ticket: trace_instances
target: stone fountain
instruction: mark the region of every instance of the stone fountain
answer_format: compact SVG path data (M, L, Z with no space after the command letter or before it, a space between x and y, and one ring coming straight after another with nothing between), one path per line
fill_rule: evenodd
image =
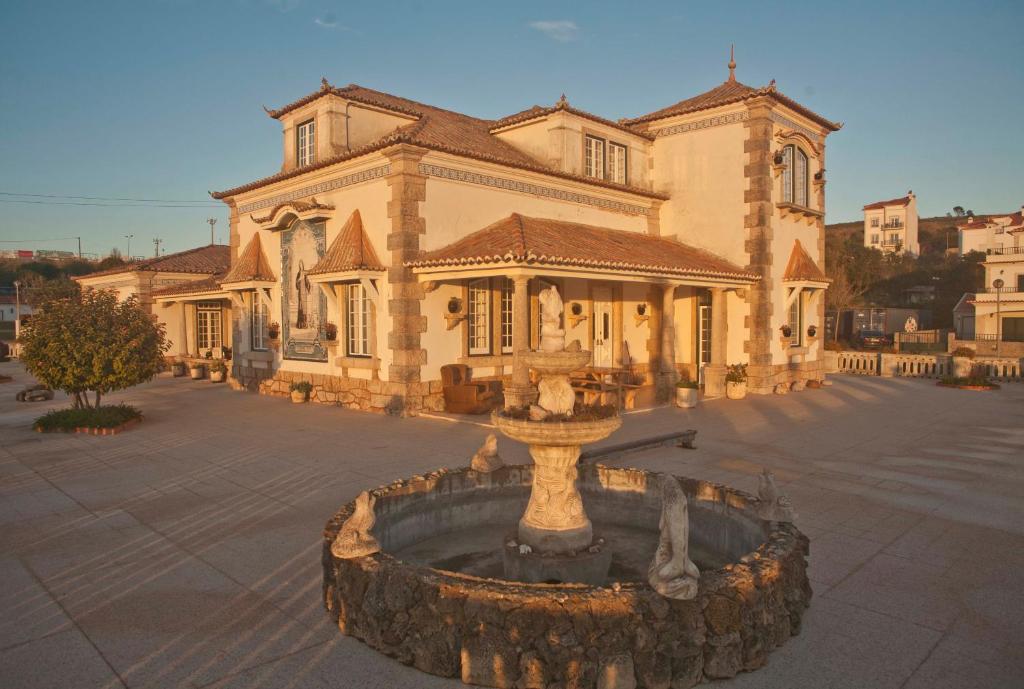
M611 563L611 550L602 540L596 539L577 486L577 464L582 445L606 438L622 424L615 412L598 419L589 413L585 417L575 415L575 395L568 375L590 363L591 352L580 350L578 343L566 348L565 331L559 326L564 303L553 285L540 293L542 327L539 350L517 353L526 366L538 374L538 402L525 410L500 410L491 415L495 426L506 436L527 444L535 467L530 498L515 535L506 542L504 561L506 579L535 582L572 581L586 583L602 583Z
M516 354L539 376L537 405L497 412L491 417L502 434L527 444L534 464L505 466L498 452L497 435L491 434L465 468L430 472L364 492L330 518L323 533L323 601L341 632L424 672L500 689L559 686L587 688L685 687L762 667L771 651L797 632L811 595L807 573L808 540L791 522L794 510L767 470L760 477L757 497L725 486L667 474L593 464L577 465L581 446L607 437L622 424L615 411L575 406L568 374L589 363L590 355L574 343L566 346L560 323L561 299L553 288L542 293L542 336L538 350Z

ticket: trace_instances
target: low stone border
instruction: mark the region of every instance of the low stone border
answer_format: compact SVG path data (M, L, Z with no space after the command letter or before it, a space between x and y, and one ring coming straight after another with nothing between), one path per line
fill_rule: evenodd
M621 583L608 587L577 584L529 584L481 578L404 562L384 552L351 559L334 558L330 547L343 522L353 513L355 501L344 506L325 526L322 552L324 604L342 632L403 663L435 675L461 678L464 683L512 689L563 687L612 689L638 687L685 689L706 679L725 678L764 666L770 651L798 632L812 593L806 573L809 540L791 524L763 522L756 517L757 498L718 484L678 478L691 502L691 525L695 504L767 534L760 546L722 569L702 571L697 599L684 601L663 598L645 583ZM386 544L392 520L401 520L417 510L429 519L449 505L463 505L476 488L506 495L510 489L526 490L532 478L532 465L506 467L486 475L467 469L443 470L375 489L377 522L373 532ZM607 488L647 509L656 474L635 469L617 469L593 465L580 468L580 492Z
M110 436L119 434L127 430L140 423L143 419L137 418L124 422L118 426L109 428L91 427L79 427L72 430L56 429L50 430L46 430L39 428L34 429L39 433L70 433L91 435L98 436Z
M1000 385L993 383L986 385L961 385L944 383L940 381L935 384L940 387L976 391L992 391L1001 389Z

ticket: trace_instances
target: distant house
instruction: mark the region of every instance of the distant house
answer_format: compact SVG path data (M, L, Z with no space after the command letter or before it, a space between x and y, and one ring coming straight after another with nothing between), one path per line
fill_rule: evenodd
M961 255L974 251L988 253L995 249L1000 250L1006 247L1015 247L1015 236L1024 226L1024 204L1018 212L1002 215L975 216L971 215L967 216L962 223L958 225L958 243Z
M956 338L960 340L975 340L975 309L974 305L975 293L965 293L957 303L953 310L953 321Z
M905 197L872 203L864 206L864 246L888 253L919 255L920 249L918 238L918 216L916 202L916 196L909 190Z
M1004 342L1024 342L1024 228L1018 218L1016 226L1006 229L1008 244L986 250L987 256L984 263L985 275L984 286L969 301L974 307L975 340L996 340Z
M0 295L0 322L13 322L16 318L16 309L18 305L15 294L9 295ZM24 301L24 292L20 304L20 312L22 317L31 316L33 312L32 306Z
M180 252L130 263L120 267L74 278L85 288L115 290L121 300L136 295L141 304L151 311L166 328L167 336L172 345L168 356L204 355L207 351L219 357L223 348L231 345L231 301L228 294L220 289L218 281L229 271L230 251L229 246L212 244Z

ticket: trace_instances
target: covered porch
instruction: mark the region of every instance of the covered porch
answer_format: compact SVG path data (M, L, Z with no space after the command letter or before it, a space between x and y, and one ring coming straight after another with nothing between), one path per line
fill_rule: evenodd
M171 345L167 353L168 357L190 362L194 360L207 361L211 359L230 359L232 355L232 322L233 314L231 293L220 286L221 276L215 276L207 279L184 283L153 292L154 309L167 328L167 338Z
M427 332L428 353L449 352L446 363L467 366L474 380L501 380L506 407L531 403L536 393L527 369L515 355L539 344L539 292L554 284L564 300L563 324L567 342L577 341L592 354L590 366L572 376L580 402L617 404L625 408L668 401L680 376L702 382L707 396L723 395L727 356L729 303L758 278L721 258L670 239L573 223L514 215L408 264L427 293L424 305L429 321L438 311L444 315L445 334Z

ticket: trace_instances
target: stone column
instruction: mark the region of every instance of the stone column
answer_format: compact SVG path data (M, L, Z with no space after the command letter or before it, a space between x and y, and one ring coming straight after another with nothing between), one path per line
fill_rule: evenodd
M177 348L178 354L184 356L188 354L188 331L187 326L188 310L185 302L179 302L180 312L179 337L180 337Z
M675 360L674 294L675 284L661 285L661 309L659 362L656 393L659 401L664 402L670 401L674 395L674 387L679 378Z
M727 291L722 288L711 288L711 362L704 367L705 397L719 397L725 394L725 379L727 368L726 362L728 335L728 326Z
M191 356L192 350L191 343L196 341L196 330L197 324L195 320L196 317L194 308L190 308L189 302L182 302L182 306L184 314L185 329L185 334L184 351L187 356Z
M420 367L426 360L426 353L421 344L421 335L426 329L426 316L421 313L421 305L424 298L423 288L405 262L417 256L419 252L419 236L425 232L425 222L420 213L420 204L426 200L426 178L419 170L419 162L425 151L409 145L400 145L388 150L390 173L386 178L391 192L391 199L388 203L388 216L391 221L391 230L387 237L387 247L390 252L390 264L387 273L390 295L387 306L392 328L388 336L388 345L393 360L388 368L388 383L385 394L371 400L371 405L380 407L392 414L408 415L417 413L422 405L426 384L421 384Z
M535 402L538 394L536 389L530 382L529 368L522 360L519 354L529 350L530 343L529 320L529 276L514 276L513 281L514 286L513 297L513 367L511 384L504 389L505 408L526 406Z

